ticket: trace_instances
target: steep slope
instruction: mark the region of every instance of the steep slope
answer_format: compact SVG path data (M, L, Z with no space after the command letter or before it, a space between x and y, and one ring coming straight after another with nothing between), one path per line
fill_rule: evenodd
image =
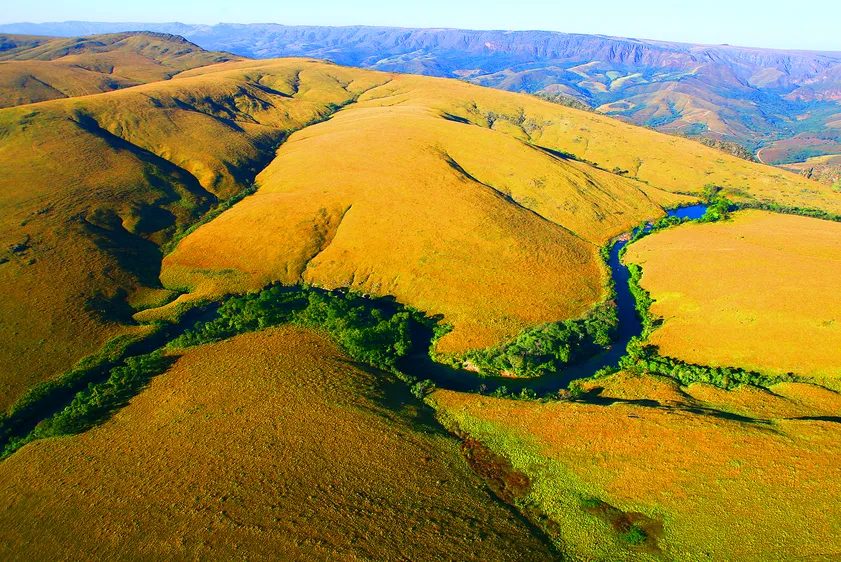
M217 198L226 198L246 188L288 133L322 118L363 90L388 78L362 73L361 82L354 82L353 72L332 66L293 61L279 67L269 83L243 72L228 79L190 79L162 82L99 95L0 110L0 249L0 277L5 288L0 297L0 367L3 389L0 405L6 407L34 383L50 378L124 329L135 309L162 305L176 295L162 289L158 278L161 255L159 246L197 220Z
M133 32L68 39L7 35L0 37L0 108L53 99L88 95L166 79L184 70L240 58L228 54L208 52L180 37L149 32Z
M114 560L154 559L433 560L552 560L552 554L520 519L494 498L459 455L457 443L442 431L399 382L356 366L328 340L302 329L286 328L248 335L189 351L110 421L84 434L34 443L0 464L0 556L5 560L95 558Z

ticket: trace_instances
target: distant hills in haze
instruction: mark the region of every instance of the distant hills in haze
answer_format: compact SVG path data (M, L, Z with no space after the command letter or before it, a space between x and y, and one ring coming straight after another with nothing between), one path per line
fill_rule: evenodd
M69 36L144 30L181 35L205 49L256 58L302 56L328 59L340 64L380 70L457 78L500 89L574 98L602 112L635 123L668 132L739 142L755 153L761 148L760 158L767 163L784 164L841 151L841 52L790 51L718 45L714 46L542 31L482 31L413 28L287 26L276 24L222 24L62 22L37 24L21 23L0 26L0 33Z

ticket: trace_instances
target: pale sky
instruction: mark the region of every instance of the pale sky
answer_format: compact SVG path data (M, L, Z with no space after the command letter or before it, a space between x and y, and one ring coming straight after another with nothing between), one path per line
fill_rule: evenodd
M577 0L573 2L562 0L424 0L225 0L41 0L34 2L0 0L4 5L0 11L0 23L60 21L70 20L122 22L245 23L278 23L290 25L378 25L412 27L450 27L472 29L533 29L701 43L796 49L841 50L841 0L712 0L688 2L679 0Z

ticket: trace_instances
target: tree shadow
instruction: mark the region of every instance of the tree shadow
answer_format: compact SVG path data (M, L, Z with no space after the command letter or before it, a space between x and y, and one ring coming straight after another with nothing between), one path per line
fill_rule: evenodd
M595 387L574 399L574 401L601 406L611 406L615 404L622 404L665 411L677 411L706 416L730 421L766 427L774 425L774 421L746 416L699 405L672 403L664 403L651 399L627 399L602 396L603 387Z

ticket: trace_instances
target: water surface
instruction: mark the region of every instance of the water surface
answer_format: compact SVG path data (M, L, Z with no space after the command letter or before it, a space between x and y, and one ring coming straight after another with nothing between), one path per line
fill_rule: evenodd
M627 244L627 240L619 240L614 244L609 257L609 264L616 293L616 303L619 322L616 340L611 348L586 360L571 366L560 372L533 378L485 377L471 371L461 370L434 362L429 356L428 348L420 349L405 359L401 365L403 371L421 380L428 379L433 381L437 387L462 392L493 391L502 386L515 393L527 388L540 394L556 392L567 387L571 381L591 376L602 368L617 365L620 358L626 354L627 345L633 337L641 335L642 325L636 313L635 302L629 288L629 270L619 259L620 250ZM700 204L668 211L668 216L696 220L704 215L707 205ZM432 331L420 326L414 326L413 341L431 341Z

